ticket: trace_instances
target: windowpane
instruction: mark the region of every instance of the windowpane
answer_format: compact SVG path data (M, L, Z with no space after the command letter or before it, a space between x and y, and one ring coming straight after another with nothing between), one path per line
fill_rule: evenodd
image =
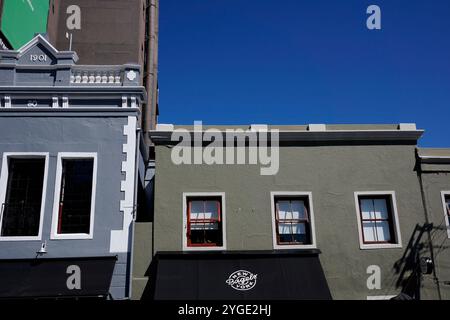
M309 244L309 237L305 234L280 234L279 237L281 246L282 245L300 245Z
M306 225L303 223L289 224L291 223L280 223L279 226L279 233L282 234L306 234Z
M374 204L372 199L362 199L360 200L361 208L362 219L366 220L369 219L373 219L375 215L374 212Z
M389 204L391 200L389 196L374 196L373 198L365 196L359 199L360 203L360 213L362 221L363 237L364 237L363 241L366 243L394 243L395 239L392 233L394 220L393 222L391 209Z
M45 167L45 159L9 159L8 174L8 181L5 202L2 206L2 223L1 236L7 236L11 237L18 236L38 236L39 232L40 217Z
M292 245L293 244L311 244L310 231L310 227L307 206L306 208L307 201L303 198L283 198L275 199L275 208L277 211L276 223L277 239L278 244Z
M380 221L376 223L376 231L378 239L378 241L390 242L391 241L390 230L389 222L387 221Z
M280 220L289 219L290 217L290 201L278 201L278 216Z
M191 230L217 230L218 228L218 223L200 222L191 221Z
M375 242L377 241L376 234L376 227L374 222L363 222L363 226L364 238L365 242Z
M222 246L222 225L220 221L220 211L221 203L220 199L201 199L198 198L194 199L188 199L189 215L187 238L188 237L188 246Z
M218 219L218 205L217 201L205 201L205 207L204 214L206 219Z
M191 214L190 218L193 219L218 219L218 202L216 201L191 201Z
M204 208L203 201L191 201L190 206L191 204L191 208L190 219L194 220L195 219L202 219L203 217L203 210Z
M304 201L297 200L295 201L291 201L292 211L292 219L306 220L307 219Z
M367 242L389 242L391 241L390 230L389 222L387 221L379 221L377 222L365 222L363 223L364 233L364 240Z
M91 203L92 197L93 170L94 159L63 159L62 164L62 172L59 215L58 224L58 234L90 234Z
M387 207L387 203L386 199L374 199L374 211L375 219L389 219L388 209Z

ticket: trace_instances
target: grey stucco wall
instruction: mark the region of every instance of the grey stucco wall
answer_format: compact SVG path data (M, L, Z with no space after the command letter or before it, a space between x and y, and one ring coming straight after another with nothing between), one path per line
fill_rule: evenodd
M450 299L450 240L447 231L447 227L445 219L445 213L441 196L441 192L446 191L450 191L450 172L436 172L425 172L422 174L423 188L425 196L428 216L429 216L429 222L433 224L433 228L431 232L431 239L434 253L434 257L436 268L436 275L439 282L442 298L448 300ZM440 169L447 166L441 165L435 167Z
M43 219L42 241L0 241L0 259L28 259L35 258L42 242L47 241L47 253L43 258L66 257L79 257L112 256L117 253L110 253L110 246L111 230L117 230L122 229L123 219L123 213L119 211L120 201L123 197L121 190L121 182L123 178L121 166L125 156L123 152L123 144L127 142L123 130L128 121L127 114L121 117L66 117L62 115L57 117L0 117L0 163L4 152L48 152L50 156L48 170L47 190L45 198L45 211ZM95 209L94 232L93 240L50 240L55 185L57 158L58 152L96 152L98 164ZM114 298L123 298L126 293L126 280L128 257L127 253L120 253L118 259L111 285L111 292Z
M305 147L280 147L280 170L276 176L260 176L259 166L237 165L188 165L174 166L171 160L171 149L165 146L156 146L155 218L154 223L154 251L182 251L183 192L198 192L213 191L226 192L227 250L272 250L271 202L270 191L312 191L317 245L322 252L320 258L334 299L365 299L369 296L396 295L402 290L398 283L402 269L406 271L404 255L410 238L417 224L424 224L425 218L419 183L415 168L415 147L411 145L346 145L332 146L318 145ZM360 250L354 196L354 191L395 191L403 246L399 249ZM369 265L377 265L381 268L382 284L380 290L368 290L366 284L368 276L366 270ZM423 280L422 299L437 299L436 287L428 282L432 281L428 278ZM396 263L400 269L395 269Z

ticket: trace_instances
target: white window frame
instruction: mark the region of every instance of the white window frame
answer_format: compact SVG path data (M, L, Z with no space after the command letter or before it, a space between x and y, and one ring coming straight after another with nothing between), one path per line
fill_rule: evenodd
M270 193L271 199L271 206L272 226L272 230L273 248L277 250L282 250L305 249L317 249L314 212L313 205L313 199L312 192L290 191L273 191ZM305 245L280 245L277 243L276 230L276 222L275 199L277 197L308 197L309 214L311 233L311 244Z
M183 251L222 251L226 250L227 245L226 234L226 201L225 192L184 192L183 195L183 216L182 237L183 241L182 245L183 247ZM218 247L189 247L187 243L187 199L191 197L221 197L221 208L222 230L222 246Z
M42 239L42 233L45 210L45 207L47 191L48 169L49 165L49 153L43 152L4 152L2 159L2 165L0 177L0 205L5 202L6 198L7 187L9 174L9 159L33 159L44 158L45 160L43 184L39 227L39 231L37 236L32 236L4 237L0 236L0 241L38 241ZM2 226L2 222L0 218L0 231Z
M95 206L97 183L97 153L83 153L61 152L63 153L58 153L55 186L53 210L51 234L50 239L53 240L72 240L93 239L95 215ZM62 161L66 159L94 159L93 168L92 191L91 203L90 222L90 230L89 234L82 233L72 234L58 234L57 231L58 226L59 206L62 175Z
M354 193L356 214L357 216L357 224L359 237L360 249L364 250L369 249L389 249L402 248L402 241L398 214L396 196L395 191L358 191ZM363 237L363 232L362 228L359 201L359 196L387 196L390 198L392 210L393 227L395 234L393 235L398 243L364 244Z
M445 199L446 197L450 197L450 191L442 191L441 194L442 203L444 212L445 219L447 230L447 235L449 239L450 237L450 218L448 214L447 213L446 201Z

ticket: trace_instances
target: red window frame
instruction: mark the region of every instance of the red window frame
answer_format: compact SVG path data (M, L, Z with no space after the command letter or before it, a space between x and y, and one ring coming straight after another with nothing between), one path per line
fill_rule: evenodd
M187 203L187 230L186 234L187 240L187 247L219 247L223 244L213 243L191 243L191 226L194 224L212 224L217 223L218 229L222 233L222 224L221 226L222 219L221 214L222 216L222 202L221 198L209 198L203 197L201 198L191 197L186 199ZM218 215L218 219L191 219L191 209L193 201L201 201L205 203L209 201L215 201L217 205ZM223 240L223 233L222 235L222 242Z
M291 245L308 245L312 243L311 234L311 226L310 221L308 203L309 205L309 198L305 197L275 197L275 215L276 235L277 245L284 245L288 246ZM290 224L292 229L292 225L297 224L305 224L306 234L308 238L308 242L297 242L293 241L289 242L282 242L281 237L279 231L279 223L284 224ZM302 201L304 205L305 214L306 218L304 219L279 219L279 201L289 201L292 211L292 201ZM291 237L293 238L295 234L291 233Z
M387 195L376 196L372 196L359 196L358 200L359 206L359 212L361 224L361 232L362 236L363 244L397 244L396 236L397 238L394 228L394 222L392 212L392 200L391 196ZM387 209L388 217L387 219L364 219L363 217L361 201L364 200L378 200L380 199L385 200ZM374 222L376 226L377 222L388 222L391 241L366 241L364 231L364 222ZM376 232L375 236L378 238L378 234Z

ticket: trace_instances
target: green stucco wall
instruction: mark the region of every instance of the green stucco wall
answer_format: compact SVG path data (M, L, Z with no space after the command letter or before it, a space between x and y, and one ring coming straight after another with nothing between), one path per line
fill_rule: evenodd
M276 176L260 176L259 166L239 165L187 165L175 166L171 160L171 149L165 146L156 146L155 213L153 231L154 251L182 251L183 192L226 192L227 250L272 250L271 200L270 191L295 191L312 192L317 246L322 252L320 258L334 299L365 299L369 296L395 295L401 292L403 286L407 284L411 270L406 262L410 254L410 239L415 237L416 225L422 226L426 222L419 181L416 171L415 145L312 145L303 147L280 147L280 170ZM359 244L357 220L354 196L355 191L395 191L403 246L398 249L361 250ZM368 278L367 269L371 264L381 267L381 290L368 290L366 283ZM438 299L438 294L432 276L423 276L421 299ZM419 244L426 244L426 237L422 237Z

